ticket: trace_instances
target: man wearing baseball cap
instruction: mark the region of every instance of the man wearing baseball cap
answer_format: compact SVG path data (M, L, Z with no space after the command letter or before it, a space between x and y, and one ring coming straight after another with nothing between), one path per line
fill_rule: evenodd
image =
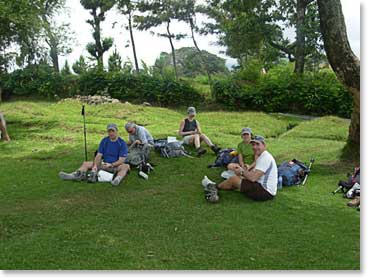
M264 137L257 135L251 141L254 153L257 157L254 168L253 170L248 170L239 166L235 170L237 175L230 178L216 186L218 189L229 190L238 190L254 200L261 201L269 200L274 198L277 192L278 171L276 163L273 157L266 149L266 143ZM207 179L202 185L212 186L215 183Z
M86 180L93 183L97 181L97 174L98 170L102 169L109 172L116 174L116 177L111 181L111 185L118 186L127 174L130 168L129 165L124 163L128 153L128 150L126 142L118 136L118 129L116 124L112 123L107 125L107 130L108 136L107 136L101 140L97 153L93 162L89 161L84 162L80 168L76 171L72 173L68 174L64 172L59 172L59 177L64 180L68 180L81 181ZM87 172L91 170L89 177L87 177Z
M212 142L206 135L202 133L201 128L199 122L195 119L196 111L195 107L188 107L187 112L188 116L181 121L179 128L179 135L183 137L183 143L187 145L193 144L195 146L198 157L206 153L206 150L201 147L201 142L204 141L211 149L216 155L221 149L214 144Z

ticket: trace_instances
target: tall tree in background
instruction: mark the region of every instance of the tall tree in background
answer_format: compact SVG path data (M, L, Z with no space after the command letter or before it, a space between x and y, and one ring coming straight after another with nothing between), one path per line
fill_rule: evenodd
M24 0L11 1L5 0L0 0L0 76L8 71L10 66L17 56L22 55L24 58L27 54L24 53L25 49L24 45L34 40L35 35L40 33L41 29L41 25L39 9L41 5L39 0L32 0L34 1ZM0 82L0 100L1 102L2 88L2 82ZM16 51L16 47L19 47L20 51Z
M85 60L84 56L81 55L79 58L72 66L73 71L77 74L81 74L87 72L90 67L90 66Z
M127 30L129 30L131 46L133 51L135 67L136 71L139 72L139 67L134 38L133 31L134 26L133 25L134 11L137 10L137 2L134 2L130 0L117 0L117 5L118 9L123 15L127 16L128 21L128 25L126 27Z
M340 0L317 0L319 11L321 29L328 60L339 79L351 93L353 95L354 103L354 108L351 118L351 122L349 130L349 138L351 142L359 145L360 141L360 62L351 49L348 39L342 8Z
M85 9L90 10L90 14L92 15L93 19L85 21L92 26L93 30L93 37L95 41L94 43L87 43L87 51L95 58L97 62L98 68L103 70L103 57L104 53L110 49L113 44L113 39L109 37L107 38L102 38L101 31L101 24L105 19L106 12L110 10L114 6L115 2L114 0L80 0L80 2Z
M63 9L65 5L65 0L43 0L43 5L42 18L45 34L45 40L49 48L49 53L55 72L59 72L59 56L71 53L70 43L72 39L72 35L70 31L70 24L57 24L54 19L55 14Z
M201 65L204 69L207 75L210 88L211 92L212 92L213 87L212 86L212 77L209 68L202 51L199 47L195 37L195 34L198 30L199 29L196 23L196 13L201 10L200 6L198 6L196 0L183 0L179 3L181 4L178 11L177 15L177 19L186 22L190 26L191 36L194 45L196 49L199 56L200 62L201 60Z
M162 33L157 33L158 36L164 37L168 38L171 48L172 54L172 60L175 72L176 81L178 78L177 65L175 51L173 40L179 40L187 36L181 33L176 33L172 32L170 23L171 25L171 21L178 18L178 11L180 7L180 0L153 0L140 3L139 8L141 12L146 13L141 16L135 16L135 19L138 24L138 29L142 30L146 30L163 25L166 27L166 32ZM151 32L153 35L154 33L152 30Z

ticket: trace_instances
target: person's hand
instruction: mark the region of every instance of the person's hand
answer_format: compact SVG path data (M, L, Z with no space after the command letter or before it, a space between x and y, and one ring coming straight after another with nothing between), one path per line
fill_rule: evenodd
M251 165L246 164L245 163L242 167L247 170L249 170L250 166Z
M242 163L239 165L243 168L246 168L246 165L243 163Z
M92 168L92 171L96 172L97 170L97 166L95 164Z
M143 143L139 140L137 140L136 139L135 144L138 144L139 145Z

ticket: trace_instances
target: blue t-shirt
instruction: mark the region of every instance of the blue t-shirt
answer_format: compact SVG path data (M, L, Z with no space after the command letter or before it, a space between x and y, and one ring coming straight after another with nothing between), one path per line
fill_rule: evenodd
M103 161L108 163L112 163L117 161L121 157L127 157L128 153L128 149L127 145L125 141L119 137L116 141L111 141L109 137L106 137L101 140L98 151L99 154L100 152L103 156Z

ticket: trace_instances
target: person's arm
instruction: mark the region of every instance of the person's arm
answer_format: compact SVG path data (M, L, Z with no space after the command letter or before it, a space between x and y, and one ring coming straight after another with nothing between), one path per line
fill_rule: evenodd
M102 153L97 153L97 154L94 160L92 171L97 171L98 167L99 164L100 166L102 159L102 155L103 157Z
M242 168L246 167L245 166L243 159L243 155L242 154L238 154L239 163Z
M185 122L183 119L180 124L178 135L179 134L180 136L191 135L196 133L193 131L183 132Z
M199 121L196 120L197 128L197 132L195 133L202 134L201 127Z
M117 167L124 163L124 162L126 158L127 157L119 157L119 160L116 161L111 164L112 167Z
M243 170L241 174L243 176L248 180L252 182L256 182L260 177L264 175L264 174L265 173L260 170L256 169L253 171Z

